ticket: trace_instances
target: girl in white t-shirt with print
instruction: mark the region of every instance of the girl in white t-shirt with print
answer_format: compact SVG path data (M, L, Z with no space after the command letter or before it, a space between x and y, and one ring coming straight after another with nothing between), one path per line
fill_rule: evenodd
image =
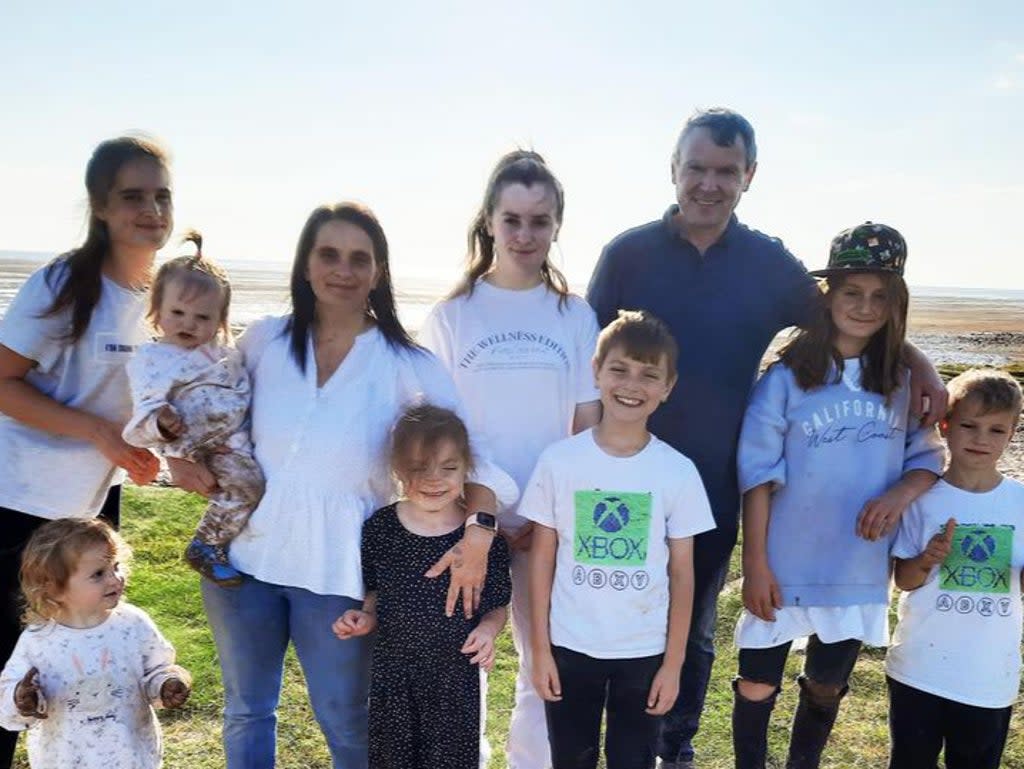
M548 257L562 222L565 201L562 186L538 153L520 150L504 155L491 173L480 208L473 220L468 233L468 264L464 277L451 296L433 309L421 330L418 340L436 354L452 375L467 412L470 432L492 447L494 461L524 487L542 450L552 443L595 424L601 412L590 366L598 330L594 313L584 300L569 293L565 278ZM520 660L515 703L509 731L508 758L510 769L546 769L550 764L543 705L531 683L526 568L532 525L513 510L502 517L502 528L512 549L513 635Z
M88 232L84 243L32 274L14 297L0 327L0 507L0 665L9 658L20 632L18 596L18 562L31 533L52 518L101 516L118 525L120 485L126 473L138 484L150 483L159 468L157 458L147 450L129 446L120 435L132 409L124 366L136 347L146 340L144 292L156 252L165 244L173 225L168 157L162 146L141 137L118 137L97 146L84 174L89 200ZM0 769L10 766L17 733L0 730Z

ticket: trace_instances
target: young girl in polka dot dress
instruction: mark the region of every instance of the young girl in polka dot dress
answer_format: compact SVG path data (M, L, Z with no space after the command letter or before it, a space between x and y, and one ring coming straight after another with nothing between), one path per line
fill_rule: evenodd
M478 610L467 620L460 607L452 616L445 616L448 576L429 580L423 574L462 538L466 516L461 504L465 478L472 464L466 427L453 412L435 406L423 405L408 409L395 425L392 442L392 467L403 488L402 500L377 510L363 527L361 556L366 594L362 610L349 610L335 621L333 631L342 640L378 631L373 654L369 711L369 765L375 769L476 769L480 766L482 709L481 678L494 664L495 638L505 624L510 597L509 554L503 538L495 537L488 560L487 575Z

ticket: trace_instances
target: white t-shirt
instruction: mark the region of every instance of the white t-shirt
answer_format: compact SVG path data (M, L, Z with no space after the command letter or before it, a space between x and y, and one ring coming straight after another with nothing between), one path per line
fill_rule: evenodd
M598 330L595 314L586 302L573 294L562 308L558 295L543 284L528 290L504 290L480 279L472 293L436 304L419 332L419 341L434 352L451 374L468 413L470 433L483 438L492 449L494 459L523 489L541 451L553 442L570 435L576 405L600 399L591 368ZM511 510L502 516L502 526L516 527L525 521Z
M157 769L161 764L160 728L150 703L160 705L160 687L173 676L184 680L188 675L175 664L175 651L141 608L121 603L101 625L86 629L69 628L55 623L29 627L22 634L0 677L0 725L9 730L28 729L27 748L32 769ZM16 686L32 666L37 668L47 716L44 720L22 716L15 710L13 694Z
M354 345L333 375L319 388L312 340L307 341L307 370L303 373L290 354L290 335L284 334L286 318L266 318L251 325L238 343L253 384L251 432L256 458L266 477L266 492L242 533L232 543L229 556L234 567L265 582L307 589L320 595L342 595L358 599L364 596L360 555L361 525L373 512L394 499L395 490L389 464L388 445L391 428L404 408L422 400L462 413L451 379L431 353L393 348L376 327L357 336ZM486 449L471 439L476 468L473 478L493 490L501 504L514 504L518 490L511 478L491 463Z
M24 380L57 402L124 425L131 414L131 400L125 366L137 346L149 338L144 321L144 295L124 288L104 276L99 299L84 335L74 344L65 338L70 328L70 308L54 316L43 317L55 298L59 285L47 283L44 267L30 275L12 302L0 326L0 343L22 356L38 362ZM92 517L100 510L110 486L124 481L124 471L113 466L91 443L51 434L28 426L7 415L0 415L0 506L48 519L67 517ZM64 268L57 267L51 276L59 279Z
M972 493L941 481L911 505L903 517L892 554L902 560L918 556L952 516L957 522L951 552L918 589L902 593L899 603L899 620L886 659L886 673L900 683L951 700L979 707L1002 708L1011 705L1018 695L1021 669L1022 612L1020 579L1024 561L1024 485L1006 477L990 492Z
M541 455L520 503L520 514L557 531L558 544L550 614L551 643L596 658L636 658L665 652L669 601L668 538L686 538L714 528L714 521L700 476L690 460L652 435L643 449L631 457L612 457L596 444L592 429L550 445Z

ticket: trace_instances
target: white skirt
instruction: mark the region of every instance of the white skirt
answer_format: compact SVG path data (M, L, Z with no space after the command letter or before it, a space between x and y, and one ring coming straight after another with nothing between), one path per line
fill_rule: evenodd
M737 648L770 648L815 634L823 643L832 643L848 639L857 639L870 646L883 647L889 645L888 604L863 604L850 606L803 607L790 606L775 610L776 620L772 622L765 621L744 610L737 623L734 639Z

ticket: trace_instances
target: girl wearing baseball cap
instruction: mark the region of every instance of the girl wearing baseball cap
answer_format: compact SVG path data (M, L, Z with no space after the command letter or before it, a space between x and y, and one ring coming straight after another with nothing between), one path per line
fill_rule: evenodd
M734 634L739 651L739 674L734 684L733 733L737 767L765 767L768 723L781 686L786 659L794 639L809 637L803 674L799 678L799 702L793 723L787 768L818 766L862 644L886 646L890 543L905 507L934 483L942 464L942 450L934 429L922 429L910 413L909 373L903 355L909 293L902 277L907 250L902 236L893 228L869 222L842 232L833 240L827 269L810 273L823 278L819 312L814 322L797 332L756 385L744 419L737 457L743 498L743 611Z

